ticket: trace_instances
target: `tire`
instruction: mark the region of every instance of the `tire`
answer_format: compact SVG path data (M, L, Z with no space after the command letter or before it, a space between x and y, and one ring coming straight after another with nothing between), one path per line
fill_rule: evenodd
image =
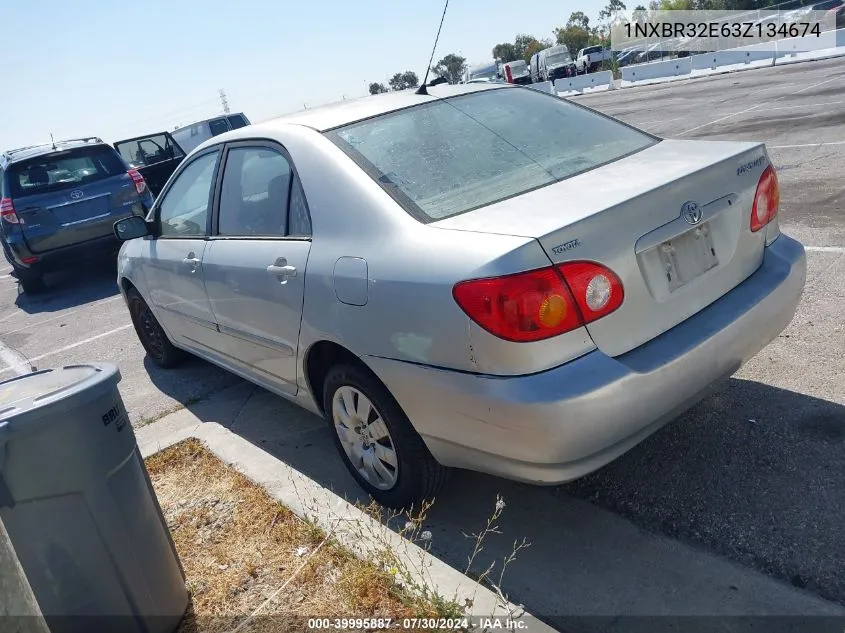
M407 510L433 498L446 482L449 470L435 460L397 402L389 392L370 372L349 364L333 366L326 377L324 384L323 402L325 414L335 444L351 476L380 504L390 508ZM344 419L360 422L363 414L361 395L370 401L372 413L368 416L363 433L356 433L352 423L344 424ZM396 469L377 455L377 451L386 456L392 447ZM341 439L342 434L353 440L364 438L363 443L344 443ZM352 417L345 404L344 396L351 397ZM386 439L380 431L379 418L388 433ZM356 466L353 461L355 455L361 455L360 466ZM380 464L382 469L366 466L367 460L373 464ZM379 473L388 475L378 482Z
M170 341L146 302L135 288L130 288L127 294L127 301L133 325L139 339L147 354L154 363L163 368L173 368L183 361L186 353L174 346Z

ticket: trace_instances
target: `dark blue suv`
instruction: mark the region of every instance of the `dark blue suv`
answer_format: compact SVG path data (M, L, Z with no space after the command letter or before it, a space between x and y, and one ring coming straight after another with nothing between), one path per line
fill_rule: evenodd
M145 216L152 204L153 197L140 173L128 166L115 149L97 137L63 141L6 151L0 154L0 238L4 253L25 293L34 293L44 289L43 275L80 261L118 252L120 245L113 233L114 221L133 215Z

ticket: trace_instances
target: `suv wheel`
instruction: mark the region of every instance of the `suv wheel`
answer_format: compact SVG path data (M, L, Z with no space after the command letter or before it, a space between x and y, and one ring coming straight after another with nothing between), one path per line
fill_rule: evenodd
M385 387L368 372L357 367L343 364L331 369L324 383L323 406L333 439L351 475L378 503L391 508L408 509L434 497L446 481L448 470L435 460L399 405Z
M160 367L169 368L176 366L183 360L185 353L172 344L146 302L135 288L130 288L127 294L127 300L132 322L137 335L148 356Z

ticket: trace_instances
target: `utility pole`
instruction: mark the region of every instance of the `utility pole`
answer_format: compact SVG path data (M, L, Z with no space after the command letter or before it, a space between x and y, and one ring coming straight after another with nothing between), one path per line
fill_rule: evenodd
M0 520L0 620L3 620L2 629L4 633L50 633L45 621L4 526Z
M221 88L219 91L219 95L224 113L229 115L230 110L227 98L225 91Z

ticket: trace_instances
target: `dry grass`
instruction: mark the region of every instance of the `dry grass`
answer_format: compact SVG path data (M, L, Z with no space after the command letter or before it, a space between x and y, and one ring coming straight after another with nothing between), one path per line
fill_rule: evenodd
M444 617L443 607L399 587L392 574L373 563L362 561L311 523L302 520L237 471L221 462L197 440L189 439L147 459L147 467L186 574L192 606L179 632L231 631L244 624L246 618L260 608L259 615L239 631L282 631L305 630L308 617L349 618Z

